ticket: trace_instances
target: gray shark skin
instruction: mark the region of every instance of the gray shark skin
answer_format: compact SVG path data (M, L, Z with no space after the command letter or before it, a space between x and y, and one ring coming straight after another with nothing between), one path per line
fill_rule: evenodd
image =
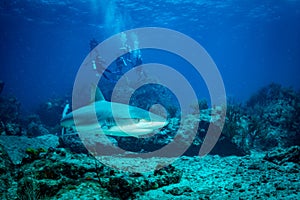
M61 120L61 126L68 128L75 128L79 132L92 132L101 127L103 134L107 135L129 137L127 136L136 137L146 135L167 125L166 119L158 115L146 110L137 107L124 104L120 103L110 102L104 100L100 100L93 103L87 106L82 107L64 116ZM76 123L74 122L74 118L76 119ZM96 120L95 115L97 118Z

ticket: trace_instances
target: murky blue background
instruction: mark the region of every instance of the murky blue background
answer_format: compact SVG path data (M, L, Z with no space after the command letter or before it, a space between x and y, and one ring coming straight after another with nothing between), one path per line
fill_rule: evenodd
M1 60L0 69L0 79L5 82L4 93L15 95L20 100L25 111L29 111L34 108L40 103L54 97L62 97L66 94L71 92L76 73L82 62L90 50L89 42L93 37L100 42L112 35L121 31L133 28L152 26L170 28L188 35L200 43L212 57L219 68L225 84L227 95L238 100L245 100L259 88L273 82L279 83L285 86L291 86L300 89L300 1L288 0L269 1L265 0L239 1L241 0L221 1L166 0L162 1L147 0L131 1L127 0L101 1L92 0L64 1L45 0L41 1L27 0L18 0L12 1L0 0L0 56ZM191 80L198 94L205 90L203 83L195 84L199 80ZM180 66L190 77L192 79L194 71L185 66ZM174 59L174 63L168 61L169 66L179 67ZM168 60L163 54L156 60ZM143 62L149 61L145 57ZM202 97L206 97L205 91Z

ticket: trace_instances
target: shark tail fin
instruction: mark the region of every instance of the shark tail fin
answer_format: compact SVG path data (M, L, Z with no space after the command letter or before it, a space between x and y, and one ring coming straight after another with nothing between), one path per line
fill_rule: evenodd
M67 114L68 110L69 112L70 106L69 104L66 104L63 111L62 116L63 119ZM64 134L66 131L64 127L62 127L61 134L62 138L64 135Z
M62 116L63 119L67 114L68 110L69 112L70 106L69 104L66 104L63 111Z

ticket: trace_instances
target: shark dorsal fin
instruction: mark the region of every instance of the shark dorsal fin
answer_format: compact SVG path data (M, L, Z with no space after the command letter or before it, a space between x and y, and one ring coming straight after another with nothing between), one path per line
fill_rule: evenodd
M97 85L93 84L92 83L91 92L91 102L96 101L94 102L101 101L105 101L105 99L101 91L98 87Z

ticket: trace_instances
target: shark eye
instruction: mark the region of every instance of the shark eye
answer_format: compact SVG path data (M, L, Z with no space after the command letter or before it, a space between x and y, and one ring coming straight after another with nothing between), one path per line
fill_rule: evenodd
M134 123L138 123L142 120L138 118L134 118L132 119Z

